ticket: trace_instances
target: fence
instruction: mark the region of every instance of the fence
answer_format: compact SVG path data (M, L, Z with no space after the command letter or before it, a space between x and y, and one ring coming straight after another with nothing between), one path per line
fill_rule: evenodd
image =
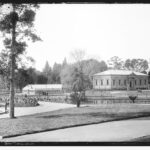
M134 102L135 103L141 103L146 104L150 103L150 91L149 91L144 90L139 92L137 91L127 91L129 92L125 91L120 92L114 91L94 91L87 93L86 92L87 103L96 104L103 104L120 103L133 103L132 99L131 101L129 97L131 95L133 95L137 97Z
M138 92L139 91L128 91L130 92L124 91L94 91L90 90L92 91L86 91L86 100L82 103L91 104L105 104L122 103L133 103L133 102L129 97L130 94L134 94L138 96L137 97L134 102L134 103L138 103L149 104L150 102L150 91L146 90ZM21 99L25 97L37 100L38 101L56 102L57 103L72 103L70 99L69 93L68 95L63 93L58 93L60 94L53 94L45 96L41 95L28 95L28 96L16 94L17 99ZM0 101L3 101L3 103L5 99L9 98L9 95L7 94L0 94Z

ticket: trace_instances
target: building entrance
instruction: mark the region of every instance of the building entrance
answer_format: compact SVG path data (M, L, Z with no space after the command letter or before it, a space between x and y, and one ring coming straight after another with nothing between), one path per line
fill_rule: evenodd
M133 79L131 80L130 81L130 85L129 83L130 89L130 90L134 90L135 89L134 82L136 80Z

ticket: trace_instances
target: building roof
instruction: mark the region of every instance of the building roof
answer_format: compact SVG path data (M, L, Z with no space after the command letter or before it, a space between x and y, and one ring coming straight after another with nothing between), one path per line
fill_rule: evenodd
M62 88L62 84L30 84L26 86L22 89L25 90L61 90Z
M94 76L105 75L129 75L133 74L143 76L147 76L147 75L142 73L133 71L125 70L109 70L95 74L94 75Z

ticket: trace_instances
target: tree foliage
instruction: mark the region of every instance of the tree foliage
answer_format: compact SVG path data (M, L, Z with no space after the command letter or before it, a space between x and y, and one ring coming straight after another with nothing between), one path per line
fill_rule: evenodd
M83 83L78 81L83 80L84 84L85 86L86 84L86 88L83 85L83 89L85 89L92 88L92 76L96 73L101 72L107 70L107 65L104 61L100 61L100 63L98 60L92 59L88 59L86 60L82 60L81 63L83 68L82 70L78 69L77 64L77 63L72 64L68 64L63 70L62 68L61 75L61 82L66 88L70 88L71 89L74 82L75 81L74 78L77 79L76 83L79 83L79 87L80 85L80 83ZM82 78L77 78L80 77Z
M48 61L47 61L43 70L43 74L47 79L47 84L53 83L52 82L52 70L50 66L49 65Z
M137 71L138 72L142 72L148 69L148 61L144 59L127 59L125 62L125 63L124 67L129 70Z
M8 52L8 54L9 60L7 66L10 62L10 67L8 72L7 72L10 76L10 118L14 118L14 97L15 93L14 89L15 83L15 74L16 60L19 59L19 56L24 53L25 50L27 46L26 40L30 40L34 42L41 39L35 34L35 31L33 27L33 22L35 18L36 10L39 6L35 4L17 4L13 3L11 4L0 4L1 13L0 18L0 31L1 31L3 35L3 39L5 48ZM8 10L5 12L3 11L6 10ZM1 70L4 70L2 67ZM3 6L5 6L5 9L4 8Z
M61 82L60 75L62 67L62 65L58 63L54 63L52 71L52 83L55 83L60 84Z
M124 63L121 58L118 57L118 56L114 56L109 59L111 60L108 60L109 65L114 69L123 69L124 67Z

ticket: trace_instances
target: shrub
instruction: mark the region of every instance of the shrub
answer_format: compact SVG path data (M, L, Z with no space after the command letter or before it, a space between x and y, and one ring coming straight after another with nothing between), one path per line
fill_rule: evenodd
M129 96L129 98L134 104L135 102L135 98L136 100L137 96Z
M73 104L77 104L77 107L80 107L80 103L83 102L85 102L87 100L85 96L85 93L84 92L78 93L79 92L74 92L70 94L70 98L72 99L70 99Z
M16 107L32 107L40 105L38 103L38 98L34 97L19 96L16 96L14 100L15 106ZM6 101L9 102L9 97L0 97L0 101L5 103Z

